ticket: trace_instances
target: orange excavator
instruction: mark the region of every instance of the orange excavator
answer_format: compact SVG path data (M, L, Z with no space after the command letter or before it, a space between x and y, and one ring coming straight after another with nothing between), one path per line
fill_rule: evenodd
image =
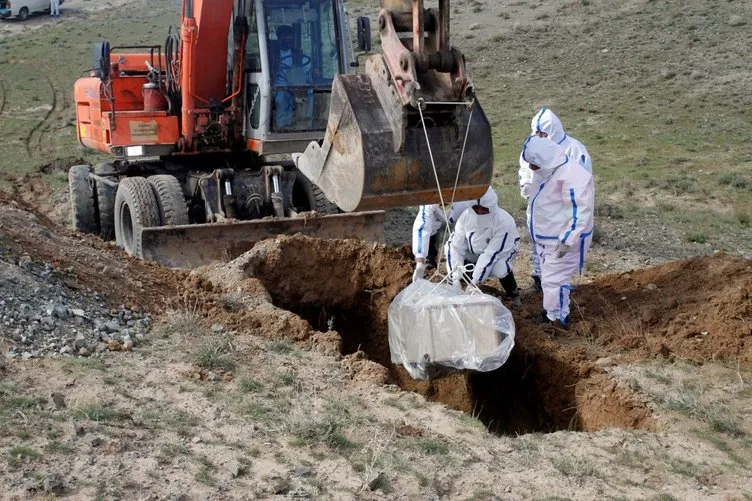
M83 146L112 155L111 161L92 166L79 164L70 168L69 181L74 229L114 240L130 254L172 266L190 267L237 256L259 240L278 234L302 232L323 238L383 239L384 209L480 197L491 182L493 164L490 126L467 78L463 55L449 44L449 0L438 0L438 8L426 9L422 0L382 0L377 22L382 52L367 56L364 73L351 72L359 65L352 48L348 17L341 0L183 0L180 30L170 30L164 46L112 46L106 41L95 44L91 74L76 81L74 89L78 139ZM357 18L358 50L370 52L370 18Z

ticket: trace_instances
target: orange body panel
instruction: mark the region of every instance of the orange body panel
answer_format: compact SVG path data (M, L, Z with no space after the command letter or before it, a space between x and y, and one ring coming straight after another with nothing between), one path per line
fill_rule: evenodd
M74 85L74 95L76 104L77 134L79 141L83 146L107 153L114 146L149 145L174 145L180 137L178 117L168 116L166 111L143 111L143 98L141 90L146 78L141 76L117 77L113 76L111 80L111 94L114 98L114 121L113 116L112 103L106 95L101 79L93 77L79 79Z
M134 73L141 72L146 73L149 71L145 62L149 62L157 70L161 61L161 66L164 71L166 64L164 54L158 59L156 52L152 63L150 53L120 53L110 54L110 63L114 65L118 72L123 72Z

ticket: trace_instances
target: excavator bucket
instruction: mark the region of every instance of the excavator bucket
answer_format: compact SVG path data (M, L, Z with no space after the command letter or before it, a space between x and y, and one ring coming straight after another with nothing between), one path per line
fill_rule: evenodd
M323 142L310 144L303 154L292 156L299 170L323 191L326 197L346 212L407 206L478 198L487 190L493 175L493 153L491 127L466 76L464 56L449 44L449 0L439 0L439 10L423 8L423 0L382 0L378 21L382 53L368 56L364 74L336 76L333 83L328 124Z
M155 261L167 267L180 268L192 268L216 262L225 262L233 259L249 249L258 241L281 234L291 234L300 233L326 239L353 238L383 243L384 211L371 211L351 214L317 215L310 217L280 218L267 218L236 222L153 227L143 229L141 234L142 258Z
M328 125L323 144L311 143L303 154L294 158L298 169L322 190L328 199L346 212L440 203L437 177L445 203L449 203L454 192L454 200L466 200L481 197L492 181L493 157L490 125L479 104L426 104L422 121L418 110L407 111L390 101L381 101L376 86L382 82L373 80L366 74L354 75L338 75L333 84Z

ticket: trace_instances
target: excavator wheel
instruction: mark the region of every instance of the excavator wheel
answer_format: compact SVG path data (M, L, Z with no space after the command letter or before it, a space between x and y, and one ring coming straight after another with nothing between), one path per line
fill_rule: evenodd
M115 200L117 188L95 180L96 199L99 221L99 236L106 241L112 240L115 236L115 223L114 216ZM104 163L94 166L94 170L95 174L105 177L113 182L117 182L117 177L113 175L115 171L112 163Z
M317 186L312 184L311 187L313 203L313 209L317 212L324 214L338 214L343 212L334 203L330 202L321 190Z
M98 229L97 213L94 194L89 178L90 168L88 165L75 165L70 168L68 177L71 206L72 225L75 230L82 233L97 233Z
M117 245L124 249L128 254L139 257L143 257L141 235L144 228L160 225L160 218L159 207L151 185L145 178L137 177L123 178L119 183L115 200L115 232Z
M326 197L319 187L314 184L304 176L301 172L296 169L296 183L305 194L309 205L309 209L322 214L338 214L343 212L339 208Z
M189 213L181 185L177 178L171 175L154 175L147 178L148 182L151 186L157 201L160 219L160 225L185 225L189 224Z

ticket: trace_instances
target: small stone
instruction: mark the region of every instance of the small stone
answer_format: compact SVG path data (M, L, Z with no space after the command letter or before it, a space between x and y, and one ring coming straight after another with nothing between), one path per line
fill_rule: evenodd
M32 358L33 358L33 354L30 352L23 352L21 356L22 360L26 361Z
M76 436L82 436L86 433L86 429L84 425L81 423L75 423L74 426L74 431Z
M75 349L80 349L87 346L87 341L84 335L79 333L76 337L73 345Z
M59 352L62 355L66 355L71 354L73 353L73 349L71 346L67 345L66 345L62 347Z
M72 309L71 312L74 316L83 318L85 317L85 313L83 309Z
M202 441L200 436L194 436L192 439L192 443L200 443Z
M230 474L233 479L243 474L244 470L243 466L236 460L231 460L224 466Z
M306 466L298 466L292 470L292 474L297 477L306 477L311 475L312 474L312 470L310 467Z
M657 285L653 283L650 283L646 285L644 289L648 291L654 291L654 290L658 289Z
M595 362L596 365L600 367L604 367L614 365L614 361L612 357L604 357L597 359Z
M225 329L224 325L217 323L216 323L211 326L211 331L215 333L220 333L224 331Z
M372 491L376 490L381 484L385 479L384 473L379 471L376 475L372 473L370 478L367 484L368 489Z
M84 346L79 349L78 353L80 356L87 357L91 355L91 354L90 350L86 347Z
M123 348L123 344L120 342L116 340L112 340L107 343L107 349L110 351L114 352L121 351Z
M626 301L627 299L627 297L626 296L622 296L620 299L622 300L620 301Z
M123 341L122 347L123 351L132 351L134 344L132 340L125 340L127 341Z
M90 440L90 444L92 447L96 447L100 446L104 442L102 438L97 436L95 436Z
M64 490L64 486L62 476L56 473L49 473L45 478L43 485L44 492L53 494L58 495L62 494Z
M50 398L56 410L60 410L61 409L66 408L65 398L64 395L54 392L50 394Z
M106 331L112 333L119 332L121 328L120 323L116 320L111 320L104 325Z

